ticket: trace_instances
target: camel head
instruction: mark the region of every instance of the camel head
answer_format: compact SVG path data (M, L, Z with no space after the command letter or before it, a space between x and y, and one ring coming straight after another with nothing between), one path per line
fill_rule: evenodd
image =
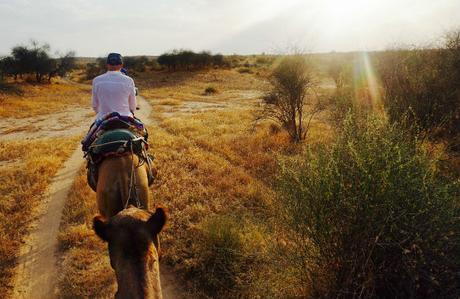
M158 239L158 235L162 229L166 222L166 211L162 208L157 208L153 214L147 211L132 206L121 211L107 221L101 216L96 216L93 221L93 227L96 233L100 238L108 243L110 261L111 265L115 272L119 289L114 297L118 299L130 298L134 299L141 298L162 298L159 274Z

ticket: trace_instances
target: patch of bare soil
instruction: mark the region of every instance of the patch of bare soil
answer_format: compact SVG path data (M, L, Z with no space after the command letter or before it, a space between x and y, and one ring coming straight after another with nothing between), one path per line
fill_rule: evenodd
M40 138L59 137L77 135L86 131L91 123L92 116L91 109L75 107L61 112L50 115L18 119L16 118L8 118L0 119L0 134L3 141L35 139Z
M259 91L230 91L225 93L225 97L230 98L225 100L220 99L220 95L212 96L207 96L206 101L183 101L178 104L171 105L167 104L161 104L163 116L173 116L178 113L196 113L212 111L223 110L230 108L233 109L247 109L248 107L252 107L259 102L262 95Z

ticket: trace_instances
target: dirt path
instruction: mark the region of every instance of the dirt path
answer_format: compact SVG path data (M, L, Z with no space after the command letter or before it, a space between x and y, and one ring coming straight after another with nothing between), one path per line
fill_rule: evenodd
M57 268L56 263L57 259L56 254L58 242L57 238L63 209L69 191L76 176L84 161L82 157L82 153L79 144L71 156L63 165L54 178L46 195L46 199L41 202L37 210L38 220L32 225L30 234L26 238L20 252L15 283L14 298L32 298L36 299L47 298L57 298ZM163 298L168 299L181 298L178 291L179 287L174 278L173 272L166 267L162 267L162 280ZM138 97L138 103L140 110L136 111L136 115L148 125L155 124L154 120L150 119L151 109L150 104L141 97ZM85 113L78 113L84 123L87 124L87 121L83 121Z
M14 298L56 298L56 294L57 290L55 285L57 281L56 258L55 254L58 242L57 237L59 229L62 211L69 190L77 173L83 162L82 153L79 146L58 172L52 182L46 195L46 199L41 202L39 209L39 219L35 224L21 249L18 263L16 283L15 282Z

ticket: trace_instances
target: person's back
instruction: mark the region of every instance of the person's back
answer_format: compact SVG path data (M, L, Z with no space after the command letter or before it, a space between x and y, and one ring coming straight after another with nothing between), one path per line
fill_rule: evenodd
M97 114L96 118L100 119L105 115L112 112L118 112L120 115L133 117L133 112L136 108L136 104L135 87L133 79L125 75L120 72L122 65L121 55L112 53L108 57L107 62L108 72L97 77L93 80L92 89L92 105L94 110Z

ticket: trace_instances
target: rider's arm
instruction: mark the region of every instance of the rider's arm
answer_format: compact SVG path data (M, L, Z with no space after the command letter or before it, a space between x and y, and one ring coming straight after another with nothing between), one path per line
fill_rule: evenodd
M96 87L93 80L92 87L92 105L93 109L96 113L100 112L98 110L98 101L99 103L97 96L96 89Z
M131 111L135 111L137 106L137 102L135 93L135 89L134 82L132 82L132 86L130 86L129 103L129 108Z

